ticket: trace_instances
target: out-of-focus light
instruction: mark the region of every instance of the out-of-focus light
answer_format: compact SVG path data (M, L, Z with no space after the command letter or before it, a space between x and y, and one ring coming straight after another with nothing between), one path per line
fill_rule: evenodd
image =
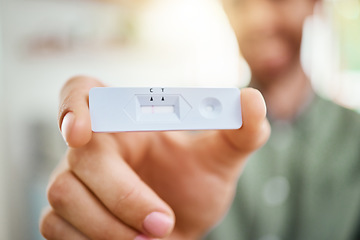
M190 77L194 79L194 83L198 85L239 85L239 53L235 36L231 29L226 17L218 1L214 0L153 0L143 12L140 20L141 30L141 37L147 45L157 48L161 51L165 51L169 54L180 56L187 60L185 64L189 72Z
M333 0L334 6L335 4L335 9L344 17L350 19L356 19L360 17L360 1L358 0Z

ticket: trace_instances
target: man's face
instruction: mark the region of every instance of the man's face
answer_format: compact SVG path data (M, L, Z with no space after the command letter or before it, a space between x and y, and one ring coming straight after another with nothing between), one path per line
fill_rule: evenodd
M293 63L299 60L303 24L306 17L312 14L316 0L223 0L225 10L236 33L241 52L251 68L253 75L264 78L278 75Z

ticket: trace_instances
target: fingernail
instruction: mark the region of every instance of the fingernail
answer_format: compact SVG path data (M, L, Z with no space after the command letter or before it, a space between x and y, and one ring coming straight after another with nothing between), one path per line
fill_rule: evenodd
M68 145L68 135L73 124L75 116L74 115L72 112L68 112L63 119L61 127L61 132L64 140Z
M174 222L172 218L171 218L167 215L163 213L157 212L151 212L145 219L143 225L145 230L152 235L156 237L163 237L167 235L171 230L174 224Z

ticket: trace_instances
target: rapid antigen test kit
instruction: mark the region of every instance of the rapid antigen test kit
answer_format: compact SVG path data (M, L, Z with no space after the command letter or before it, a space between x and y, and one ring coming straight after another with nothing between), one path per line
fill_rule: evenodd
M242 125L242 121L240 97L240 90L237 88L164 88L160 87L154 88L150 87L122 88L100 87L91 89L89 95L89 102L92 130L96 132L149 131L186 130L232 129L239 129Z

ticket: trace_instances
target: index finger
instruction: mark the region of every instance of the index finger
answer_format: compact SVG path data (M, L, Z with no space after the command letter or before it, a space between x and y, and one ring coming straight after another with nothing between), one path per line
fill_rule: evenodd
M60 105L58 115L58 122L60 130L67 144L71 147L80 147L84 145L90 141L92 134L88 100L89 96L89 90L94 87L103 87L104 85L99 81L93 78L84 76L77 76L67 81L63 87L60 94Z

